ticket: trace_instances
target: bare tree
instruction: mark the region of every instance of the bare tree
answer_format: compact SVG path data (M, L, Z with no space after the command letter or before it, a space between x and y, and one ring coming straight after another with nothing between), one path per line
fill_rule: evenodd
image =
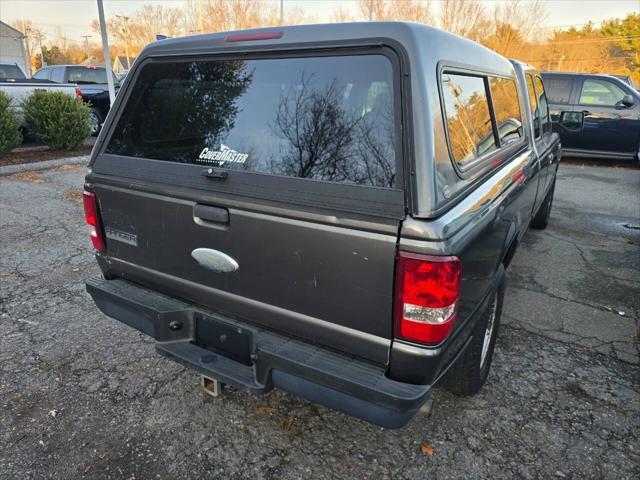
M442 0L440 4L440 25L443 29L455 34L460 35L475 41L479 41L488 34L491 27L491 23L488 16L487 10L480 0Z
M141 9L137 10L128 17L112 17L107 20L107 26L110 38L120 45L129 45L132 55L136 55L146 45L154 40L157 33L172 37L182 35L185 31L184 13L182 9L162 6L144 5ZM92 29L98 34L100 30L98 21L94 19L91 24Z
M285 141L270 170L285 175L331 181L345 181L358 184L378 186L392 186L395 178L394 127L393 106L391 96L382 94L377 102L365 115L344 105L343 98L345 87L335 79L323 85L316 85L315 76L303 74L299 85L281 96L273 128L275 134Z
M344 7L339 7L333 11L330 15L330 23L340 23L351 22L355 20L355 18L351 11L343 8Z
M387 20L410 21L432 24L434 20L431 0L360 0L359 5L360 12L365 18L375 20Z

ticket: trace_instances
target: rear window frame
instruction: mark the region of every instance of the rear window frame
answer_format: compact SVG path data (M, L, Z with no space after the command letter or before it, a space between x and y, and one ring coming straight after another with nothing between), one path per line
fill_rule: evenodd
M101 173L98 165L103 157L103 163L108 163L107 158L127 159L132 162L139 161L170 165L176 168L186 168L200 173L205 169L205 165L185 163L147 158L125 156L107 153L106 151L143 68L150 63L168 63L213 60L223 60L283 59L290 58L346 56L357 55L383 55L389 60L392 72L393 84L393 94L395 153L395 182L393 187L385 187L336 182L229 169L220 166L215 168L226 171L235 178L266 177L266 183L270 185L282 183L299 186L292 191L302 191L301 182L311 182L318 185L328 185L327 190L333 192L344 190L343 198L351 200L352 195L359 196L358 191L370 190L382 193L379 203L381 212L394 211L393 218L402 218L408 204L407 183L407 154L410 150L407 137L411 133L402 128L410 111L406 101L407 89L403 72L406 68L403 52L398 50L396 45L379 42L371 43L365 41L358 43L344 42L338 43L330 42L326 45L315 45L311 48L307 47L278 45L238 47L213 47L205 53L188 51L177 54L150 55L138 60L127 77L127 81L116 99L113 110L114 116L107 129L103 129L98 139L99 145L89 165ZM392 208L382 205L392 198L402 198L402 205L397 205ZM149 178L148 183L167 183L163 180L156 180ZM330 205L321 203L308 205L322 208ZM337 210L353 211L348 205ZM176 184L171 184L166 187L181 187ZM284 201L291 201L291 197L284 197ZM364 192L364 197L374 197ZM352 204L359 204L357 197ZM224 196L229 192L221 192Z
M436 74L436 82L439 94L440 109L447 147L450 162L459 177L464 180L468 180L488 172L501 166L511 153L520 149L527 143L527 133L524 127L525 120L520 99L522 92L517 78L502 73L489 70L481 70L458 63L448 62L440 62L437 67ZM456 75L478 77L483 79L491 120L494 139L496 148L476 158L462 168L456 159L452 149L442 86L442 77L445 73ZM489 77L503 78L513 81L516 87L516 93L521 122L523 127L523 134L518 141L505 145L500 144L499 136Z

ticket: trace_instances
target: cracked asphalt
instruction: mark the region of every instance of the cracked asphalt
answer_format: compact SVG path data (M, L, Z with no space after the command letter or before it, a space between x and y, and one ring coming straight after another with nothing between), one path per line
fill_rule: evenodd
M99 313L85 292L84 278L99 273L91 252L81 206L82 167L72 166L0 178L0 479L42 479L106 478L121 479L185 478L243 479L426 478L640 478L640 381L638 323L640 312L640 230L631 228L640 225L640 169L561 164L551 222L547 231L529 230L508 271L508 288L496 357L486 386L474 398L460 399L436 387L432 416L420 415L402 430L384 430L278 391L259 397L228 389L218 399L202 394L197 374L156 355L151 340ZM436 450L432 457L421 454L420 443L425 441Z

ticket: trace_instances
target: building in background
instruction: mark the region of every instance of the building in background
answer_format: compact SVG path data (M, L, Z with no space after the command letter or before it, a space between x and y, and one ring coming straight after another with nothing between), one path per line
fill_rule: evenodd
M0 20L0 63L17 64L25 73L29 78L31 75L31 65L27 58L25 43L25 35L16 29L5 23Z
M116 56L114 60L112 69L115 74L119 76L126 74L130 69L137 57Z

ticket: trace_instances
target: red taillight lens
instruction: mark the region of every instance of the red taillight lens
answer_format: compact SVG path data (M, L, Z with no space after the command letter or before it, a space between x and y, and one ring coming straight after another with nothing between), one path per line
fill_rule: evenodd
M85 219L88 225L92 227L90 234L91 241L95 249L101 251L105 251L105 242L102 233L100 218L99 216L97 202L95 193L84 191L83 194L83 200L85 215Z
M246 34L236 34L228 35L225 39L226 42L231 42L252 41L274 39L280 39L283 35L283 31L272 31L270 32L262 32Z
M409 340L432 345L439 344L450 334L456 318L461 274L461 261L456 257L441 257L399 252L396 268L394 311L395 336Z
M75 90L75 92L77 97L82 97L82 93L80 89L81 88L76 87Z

